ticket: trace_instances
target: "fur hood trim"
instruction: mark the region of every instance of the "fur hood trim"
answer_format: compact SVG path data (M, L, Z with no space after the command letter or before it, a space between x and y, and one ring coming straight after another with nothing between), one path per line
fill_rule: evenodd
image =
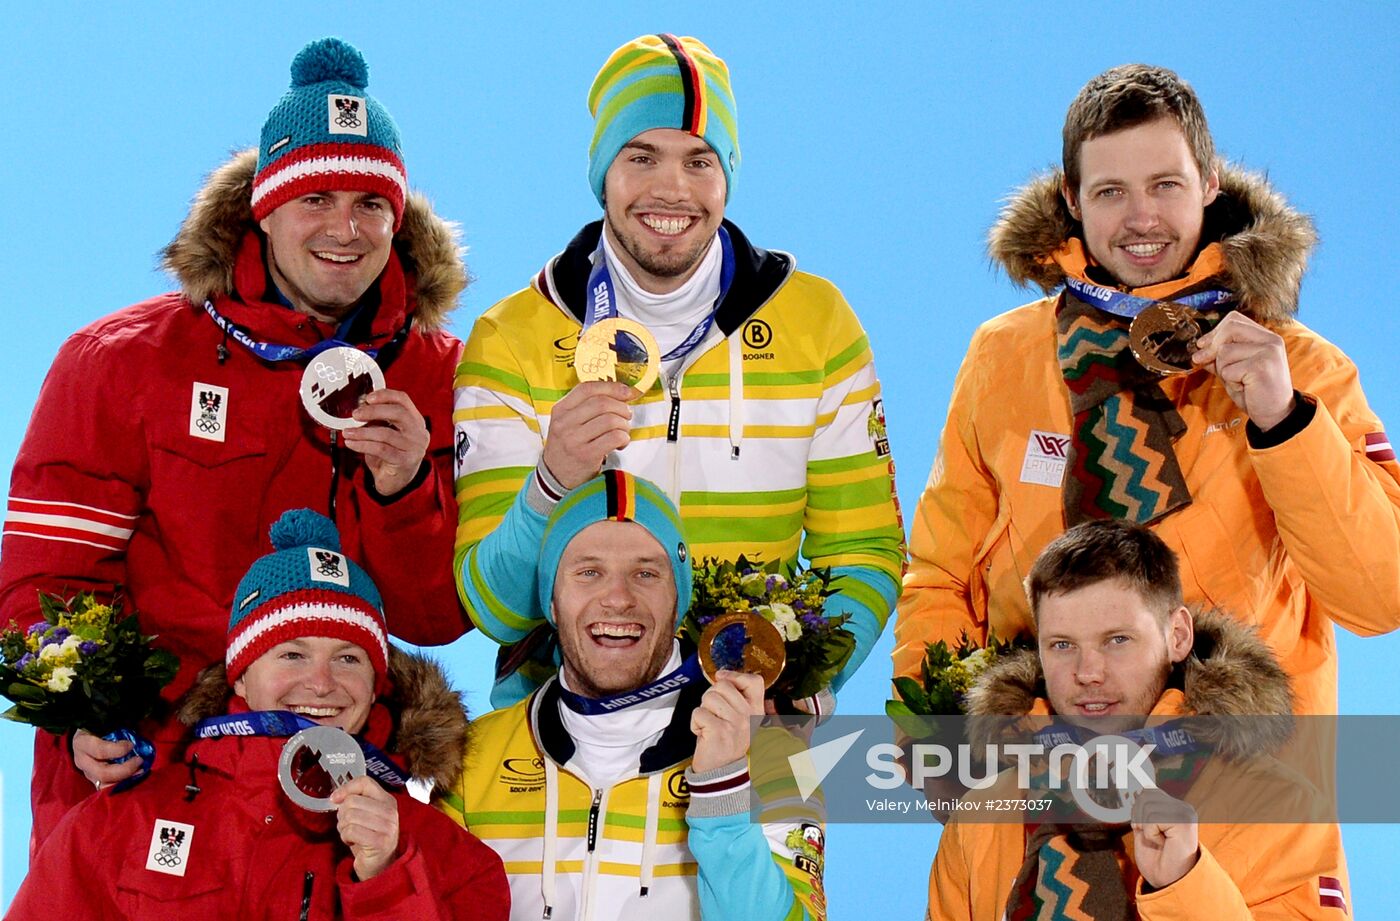
M1221 243L1225 265L1224 284L1240 296L1243 311L1260 323L1280 323L1296 315L1300 284L1317 237L1311 218L1293 209L1269 184L1266 177L1231 164L1220 164L1220 195L1206 210L1202 240ZM1071 216L1061 194L1062 172L1057 169L1038 175L1008 198L988 236L989 255L1018 286L1026 287L1035 284L1049 295L1063 284L1066 272L1051 258L1071 236L1083 237L1082 225Z
M196 304L233 292L235 259L239 246L248 231L258 228L251 211L251 189L257 161L256 148L239 152L212 173L194 199L189 212L175 238L162 251L162 266L177 279L185 296ZM418 192L409 192L402 221L393 243L406 273L415 279L417 324L426 332L441 329L468 282L459 226L436 216L427 198Z
M1250 717L1209 722L1221 732L1210 740L1227 757L1234 759L1273 752L1282 746L1293 732L1293 697L1289 680L1274 654L1259 636L1256 628L1215 610L1193 612L1195 636L1192 654L1175 669L1168 684L1184 691L1184 707L1188 715L1216 717ZM1038 699L1048 700L1038 653L1034 650L1022 650L995 663L982 674L966 698L972 738L975 744L989 743L1005 724L1005 718L1029 714Z
M385 750L398 758L412 776L431 781L437 788L450 789L460 776L468 741L469 721L460 692L452 689L441 666L426 656L401 650L391 643L389 647L388 675L394 689L378 701L389 710L395 727ZM192 727L202 719L225 714L234 693L227 680L224 662L220 662L205 668L179 703L177 714L182 723Z

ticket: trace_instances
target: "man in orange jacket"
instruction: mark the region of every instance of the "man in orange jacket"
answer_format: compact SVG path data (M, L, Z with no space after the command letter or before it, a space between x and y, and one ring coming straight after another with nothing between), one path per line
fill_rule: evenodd
M972 810L960 810L944 831L930 877L929 919L1140 918L1146 921L1208 917L1222 921L1282 917L1347 918L1347 884L1338 826L1307 820L1316 813L1316 790L1272 756L1292 723L1289 679L1252 629L1219 612L1195 614L1183 604L1177 559L1165 543L1147 528L1115 520L1080 524L1051 543L1034 565L1027 583L1038 631L1038 648L1003 659L985 673L967 697L971 716L1044 716L1100 734L1141 728L1148 717L1220 716L1214 754L1203 760L1169 752L1164 758L1200 766L1183 772L1157 757L1157 778L1181 784L1180 800L1159 789L1141 791L1133 802L1130 822L1097 826L1056 824L1033 812L1017 825L963 820ZM991 789L974 795L1000 799L1015 772L1007 770ZM1221 819L1243 816L1281 820L1277 824L1223 823Z
M1290 208L1262 177L1219 162L1199 100L1176 73L1130 64L1091 79L1068 110L1062 170L1037 178L1013 197L990 234L991 254L1017 283L1037 283L1049 296L988 321L976 332L956 382L937 461L911 526L911 562L898 608L894 673L915 676L929 641L1029 635L1034 629L1021 582L1038 552L1065 528L1087 519L1115 518L1147 525L1180 555L1186 601L1225 609L1258 628L1292 678L1298 713L1334 713L1337 708L1335 623L1366 636L1400 627L1400 468L1379 420L1368 406L1353 365L1339 349L1294 320L1301 277L1316 235L1309 219ZM1131 317L1163 298L1196 307L1203 328L1157 342L1181 370L1164 376L1140 363L1129 344Z

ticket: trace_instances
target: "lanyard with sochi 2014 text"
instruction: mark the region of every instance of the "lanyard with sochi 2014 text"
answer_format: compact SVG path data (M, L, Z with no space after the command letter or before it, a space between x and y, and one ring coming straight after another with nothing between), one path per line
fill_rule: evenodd
M615 712L640 704L692 684L701 679L702 674L697 655L690 655L674 670L639 688L602 698L588 698L568 690L561 683L559 687L560 698L569 708L580 714L593 715Z
M199 721L194 728L195 738L200 739L246 736L289 737L304 729L322 725L289 711L250 711L244 713L208 718ZM385 785L396 788L406 787L408 780L393 764L385 753L372 743L356 738L364 754L367 773Z
M660 361L667 362L687 356L707 335L732 283L735 272L735 260L731 239L722 225L717 232L721 251L720 291L713 307L706 316L677 347L660 357ZM599 320L618 316L616 295L601 236L593 258L593 265L588 282L589 301L583 321L583 329L586 330Z
M262 360L268 362L307 360L331 348L340 347L357 348L346 339L356 318L355 313L340 322L333 336L309 347L300 347L270 343L254 339L241 328L218 312L211 300L205 300L204 309L219 328ZM392 354L407 336L412 324L413 315L409 314L404 323L391 339L382 348L361 350L371 358L377 358L381 352Z
M1112 314L1129 319L1134 318L1150 306L1159 303L1159 299L1146 298L1082 281L1072 277L1067 277L1064 284L1082 300ZM1234 302L1236 298L1234 294L1226 290L1212 289L1177 298L1172 298L1170 302L1199 310Z

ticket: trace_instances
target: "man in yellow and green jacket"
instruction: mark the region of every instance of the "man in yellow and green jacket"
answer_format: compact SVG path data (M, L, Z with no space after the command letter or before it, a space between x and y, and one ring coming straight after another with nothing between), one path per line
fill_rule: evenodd
M532 571L542 523L559 497L609 465L655 481L679 506L696 557L795 562L800 555L816 567L830 567L838 593L827 603L828 614L847 614L858 645L836 688L856 669L878 637L898 596L903 542L879 386L867 337L837 288L821 278L797 271L792 256L755 247L723 214L739 165L736 110L726 65L696 39L652 34L620 47L599 72L589 98L597 126L590 154L590 180L606 217L589 225L523 289L485 312L471 332L456 379L457 494L460 514L455 563L462 600L478 628L503 645L526 643L503 657L493 703L517 701L557 666L557 656L539 645L542 612L522 571ZM642 393L617 382L580 382L572 362L582 329L614 316L641 322L658 340L659 378Z

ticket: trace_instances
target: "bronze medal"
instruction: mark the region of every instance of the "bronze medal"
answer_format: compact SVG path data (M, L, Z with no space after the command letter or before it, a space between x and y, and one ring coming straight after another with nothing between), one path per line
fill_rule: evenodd
M574 365L580 381L617 381L633 387L643 393L650 389L660 374L659 347L654 337L642 324L626 318L614 317L597 321L582 332L575 352Z
M716 673L721 670L737 671L762 675L765 689L771 688L781 674L786 662L786 646L782 635L775 626L759 614L752 612L731 612L715 618L704 629L699 640L699 657L703 673L712 684L716 679Z
M283 790L294 803L310 811L329 812L338 808L328 799L334 791L351 780L368 773L361 746L345 731L336 727L318 725L302 730L291 737L284 746L279 760L278 777Z
M303 406L315 421L330 429L343 430L362 426L366 423L353 419L352 414L367 394L386 387L383 371L371 356L357 349L344 346L326 349L311 359L303 374L300 389Z
M1209 317L1189 307L1168 301L1159 301L1145 309L1132 320L1129 330L1129 345L1134 356L1142 366L1164 376L1188 372L1194 369L1191 357L1197 339L1208 331L1214 324Z

